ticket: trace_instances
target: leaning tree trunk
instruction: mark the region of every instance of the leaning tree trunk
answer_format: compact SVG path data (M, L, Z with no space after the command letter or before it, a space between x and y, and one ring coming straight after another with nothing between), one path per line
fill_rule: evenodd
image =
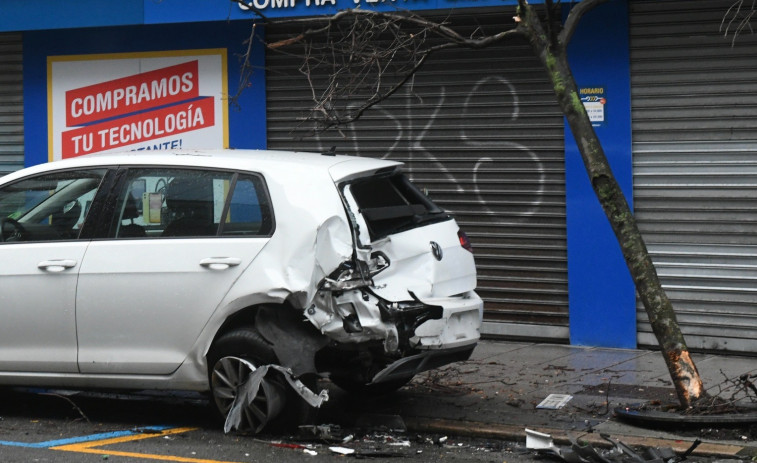
M681 405L687 408L704 394L702 382L679 327L672 305L663 289L632 212L612 172L605 154L579 96L579 92L567 60L566 43L561 43L556 36L550 37L532 7L521 1L518 27L531 43L535 53L547 70L559 104L572 131L594 191L612 227L639 295L645 308L654 333L661 348Z

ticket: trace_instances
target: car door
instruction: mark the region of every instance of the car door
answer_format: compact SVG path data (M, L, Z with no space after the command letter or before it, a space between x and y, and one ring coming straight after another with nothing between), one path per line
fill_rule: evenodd
M75 296L78 272L89 241L82 238L82 232L90 207L105 173L102 169L50 173L23 179L0 187L0 334L0 372L44 372L57 373L77 371L77 345L75 315Z
M234 282L268 241L273 229L272 217L263 180L257 175L239 175L234 172L169 168L131 168L126 172L114 198L114 218L106 233L107 238L93 241L80 272L77 296L78 361L81 373L116 374L170 374L183 362L207 321Z

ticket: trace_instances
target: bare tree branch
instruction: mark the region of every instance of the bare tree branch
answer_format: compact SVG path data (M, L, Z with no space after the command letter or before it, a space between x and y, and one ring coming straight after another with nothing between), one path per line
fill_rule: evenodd
M290 20L286 21L291 24L301 23L305 24L322 22L327 21L322 27L308 29L297 35L277 42L267 44L268 49L275 49L294 44L329 31L334 23L350 17L356 18L360 17L378 19L385 21L390 21L396 24L402 24L419 27L460 46L472 48L484 48L492 44L516 34L516 30L506 30L493 35L477 39L463 36L454 30L444 25L408 12L404 14L400 13L385 12L357 9L348 9L340 11L332 16L326 18L318 17Z
M395 93L409 81L423 65L430 54L434 51L449 48L448 44L443 44L428 51L420 57L416 64L412 67L402 79L387 90L383 92L376 92L360 106L351 112L347 117L340 120L334 120L327 128L333 125L350 123L355 121L361 117L365 111L385 100ZM377 73L377 78L381 79L381 73Z
M251 28L250 35L246 42L247 48L245 53L241 57L242 63L239 83L237 91L234 95L229 98L229 104L236 105L241 94L251 80L251 77L254 71L254 68L251 63L251 59L254 40L257 25L254 22Z
M266 45L268 49L282 51L286 48L300 47L304 62L299 71L307 76L314 102L310 116L302 122L312 121L316 123L315 131L322 131L348 124L357 120L369 109L384 101L410 82L432 54L442 50L461 47L476 49L486 47L519 34L514 28L487 36L479 29L469 36L462 35L443 22L434 21L409 12L380 12L369 10L351 9L341 11L332 16L287 20L287 24L315 25L295 35ZM313 74L329 76L322 92L315 92Z
M605 3L609 0L584 0L577 3L571 10L559 35L558 40L566 46L568 45L580 21L587 12L603 3Z
M252 11L265 21L268 21L268 19L259 9L254 6L254 4L245 0L230 0L232 4L233 2L239 5L243 10L248 10Z

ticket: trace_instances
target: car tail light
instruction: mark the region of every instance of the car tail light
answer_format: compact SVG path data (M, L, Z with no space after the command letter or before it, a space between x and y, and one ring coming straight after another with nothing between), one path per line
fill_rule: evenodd
M473 249L470 240L466 234L462 231L458 230L457 234L458 234L460 244L463 248L472 253Z

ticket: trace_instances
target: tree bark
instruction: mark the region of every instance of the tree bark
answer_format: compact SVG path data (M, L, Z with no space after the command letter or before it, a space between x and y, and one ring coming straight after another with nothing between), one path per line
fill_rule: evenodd
M583 105L567 59L567 44L545 29L536 11L523 0L519 0L519 29L529 41L537 57L546 68L558 101L573 134L594 191L612 227L640 298L645 308L654 333L661 348L681 406L687 408L704 394L702 382L696 367L691 358L671 303L662 287L633 214L618 183L613 174L606 156ZM562 37L570 37L573 30L568 30Z

